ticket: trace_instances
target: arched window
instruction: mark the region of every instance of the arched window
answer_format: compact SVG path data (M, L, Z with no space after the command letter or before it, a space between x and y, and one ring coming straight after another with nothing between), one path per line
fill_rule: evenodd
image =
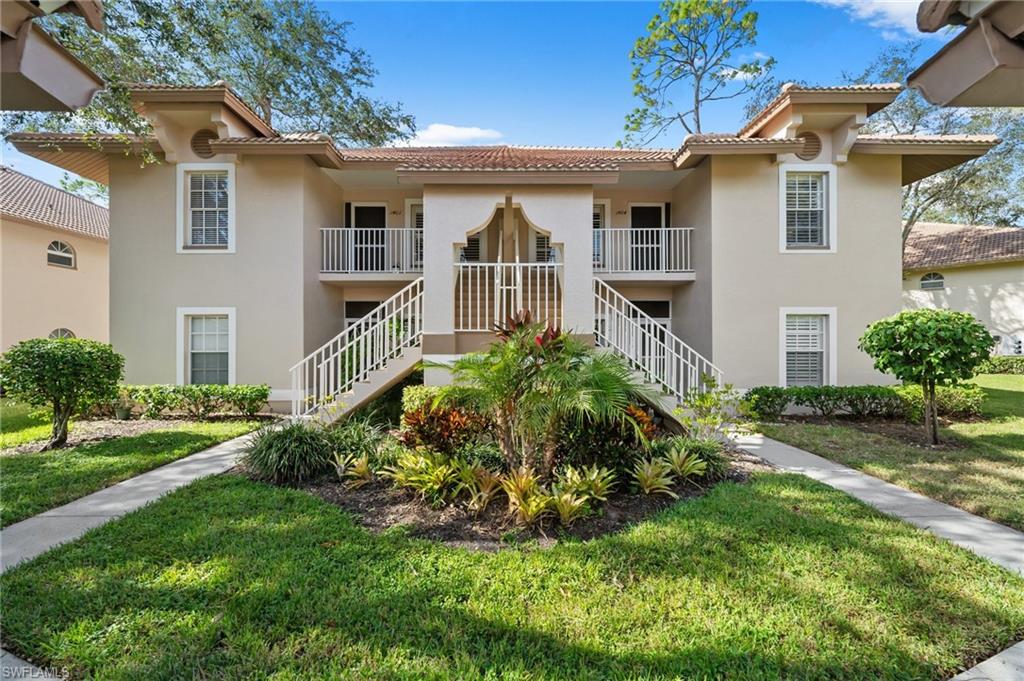
M944 289L944 276L938 273L932 272L923 275L920 280L920 288L924 290Z
M60 339L75 338L75 334L71 330L61 327L63 328L58 328L51 331L48 337L51 339Z
M70 268L75 268L75 250L68 244L61 241L51 241L47 250L47 263L51 265Z

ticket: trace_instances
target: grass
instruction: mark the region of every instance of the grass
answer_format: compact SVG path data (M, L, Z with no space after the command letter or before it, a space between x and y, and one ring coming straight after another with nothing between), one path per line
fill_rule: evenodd
M259 423L250 421L217 421L213 422L190 422L138 435L83 444L75 447L54 451L0 456L0 526L4 526L61 505L121 481L252 430Z
M1008 375L985 375L974 379L986 393L982 421L954 423L942 429L941 439L958 441L962 447L933 449L906 444L894 438L864 432L849 426L797 423L765 424L759 429L767 435L1002 524L1024 531L1024 376Z
M234 475L203 479L0 577L4 647L44 665L66 667L74 677L177 678L567 679L572 678L943 679L1024 637L1024 580L920 530L881 515L849 497L797 475L761 474L749 485L723 483L702 498L680 504L624 532L588 542L562 542L547 551L527 545L495 553L472 552L412 538L399 529L372 536L343 511L301 491L272 487Z
M45 412L25 404L17 402L9 398L0 398L0 449L48 438L51 431L50 420Z

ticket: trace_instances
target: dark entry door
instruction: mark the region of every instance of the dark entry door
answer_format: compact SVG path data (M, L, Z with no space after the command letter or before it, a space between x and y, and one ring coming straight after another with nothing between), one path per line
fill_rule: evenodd
M379 272L385 270L386 218L386 208L382 206L353 206L352 227L356 230L353 234L353 263L355 271Z
M660 229L663 225L663 206L630 206L631 241L631 265L633 271L649 271L661 269L661 234Z

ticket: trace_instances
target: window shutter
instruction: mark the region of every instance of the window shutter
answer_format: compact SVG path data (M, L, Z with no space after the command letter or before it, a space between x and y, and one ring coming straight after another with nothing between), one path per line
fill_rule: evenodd
M424 229L424 212L422 204L417 204L413 206L413 215L412 224L415 229Z
M467 237L467 245L462 250L462 261L467 262L480 262L480 235L474 235Z

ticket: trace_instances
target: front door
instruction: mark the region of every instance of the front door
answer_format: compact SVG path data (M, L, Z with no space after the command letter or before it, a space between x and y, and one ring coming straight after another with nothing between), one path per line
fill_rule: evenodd
M358 272L380 272L385 270L386 207L373 205L366 206L356 205L352 207L352 217L351 226L355 229L351 240L353 269Z
M664 205L636 205L630 206L630 225L632 230L630 234L631 256L631 271L656 271L661 269L661 233L659 229L663 227Z

